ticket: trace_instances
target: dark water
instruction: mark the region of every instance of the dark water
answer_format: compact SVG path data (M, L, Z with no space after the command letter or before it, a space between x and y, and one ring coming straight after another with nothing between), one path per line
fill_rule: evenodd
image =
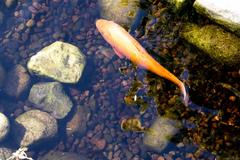
M166 4L159 1L149 2L142 2L142 10L138 15L130 28L131 34L136 37L152 56L158 60L166 68L182 79L189 88L189 93L191 101L188 107L184 106L181 101L180 92L172 83L142 69L138 68L125 59L118 59L110 47L103 39L96 29L95 24L96 19L100 18L100 9L95 0L76 1L78 0L61 0L57 1L41 0L35 1L38 5L32 8L33 1L20 1L9 9L4 9L3 4L0 5L5 15L5 19L0 31L0 60L7 72L16 64L21 64L26 67L26 63L30 57L46 46L57 40L63 41L77 46L86 55L87 63L84 73L79 83L75 85L64 85L65 90L71 98L75 107L66 119L59 121L59 133L57 138L39 147L29 148L34 158L40 157L50 150L78 153L90 159L125 159L156 159L161 156L170 159L210 159L221 158L237 159L239 155L239 134L240 126L239 97L236 93L240 89L239 82L240 78L238 70L234 67L225 66L214 61L180 39L178 34L184 22L189 21L201 24L212 23L190 10L186 13L173 14ZM166 116L182 123L183 127L170 141L169 146L161 152L157 152L144 146L143 142L144 132L128 131L123 131L120 124L122 120L134 117L139 119L145 128L149 128L157 116ZM86 132L68 137L65 132L66 124L72 117L78 105L88 107L90 111L90 117L86 123ZM1 110L12 120L19 114L24 112L24 105L28 105L27 92L17 100L0 91ZM102 149L98 149L94 140L105 140L106 146ZM32 76L32 84L41 81L50 81L40 77ZM34 21L34 25L30 27L24 26L31 17ZM11 136L2 144L11 142ZM11 147L17 150L17 146L11 143ZM133 101L135 94L139 100ZM14 106L4 108L3 106Z

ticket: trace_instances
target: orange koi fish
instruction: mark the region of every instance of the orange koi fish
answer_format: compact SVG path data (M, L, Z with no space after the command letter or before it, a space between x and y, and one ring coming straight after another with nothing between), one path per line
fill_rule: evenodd
M136 40L123 28L119 25L113 22L114 21L103 20L105 19L100 19L96 21L96 26L98 30L104 38L112 47L116 54L121 58L126 57L139 66L148 70L156 74L157 75L167 79L171 81L177 85L180 89L183 95L183 100L185 105L187 106L188 104L189 98L184 84L175 76L161 65L152 57L148 54L146 50L142 47L140 43Z

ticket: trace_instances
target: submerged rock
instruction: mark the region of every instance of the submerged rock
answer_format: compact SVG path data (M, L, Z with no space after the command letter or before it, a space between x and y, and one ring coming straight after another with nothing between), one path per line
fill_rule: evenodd
M164 117L160 117L159 119L158 117L150 128L151 132L145 132L143 142L145 145L147 147L156 151L160 152L164 150L168 145L170 143L170 139L176 134L177 134L180 128L181 128L181 124L179 121L171 119Z
M2 141L7 135L9 131L10 126L8 118L2 113L0 111L0 141Z
M98 0L98 3L100 7L101 17L105 19L111 20L119 24L128 27L129 29L134 20L139 10L140 2L140 0L128 1L130 0Z
M233 34L230 33L217 26L213 25L208 25L201 27L197 25L189 23L188 23L183 26L183 28L181 32L181 37L183 38L190 43L197 47L203 51L211 57L217 60L222 63L230 65L234 65L240 63L240 38L239 38Z
M35 107L47 112L57 119L61 119L65 117L70 111L73 105L71 100L70 99L64 92L62 85L58 82L47 82L45 83L39 83L32 86L34 87L31 88L28 100L33 103Z
M7 75L4 85L5 83L4 89L5 93L9 95L17 98L25 91L26 91L29 86L30 82L30 77L27 71L24 67L20 65L16 65L14 68L7 73Z
M51 151L45 155L38 160L88 160L87 158L79 154L68 152L67 152Z
M56 119L55 119L50 115L48 113L37 110L31 110L22 114L15 119L15 125L14 123L13 133L18 145L22 147L26 147L30 145L35 145L43 141L54 137L57 133L58 128Z
M77 106L77 110L75 114L73 116L71 120L67 123L66 130L67 135L70 136L75 134L79 136L83 135L86 131L87 127L87 123L90 117L91 113L90 108L89 110L89 106Z
M76 46L66 43L58 41L44 48L35 55L30 58L27 65L29 71L38 75L43 76L54 79L54 80L65 83L77 83L81 77L83 70L85 66L85 57L82 53Z
M194 7L198 13L202 14L206 16L216 22L224 26L230 30L234 32L236 32L236 34L240 35L240 1L238 0L196 0L194 3Z

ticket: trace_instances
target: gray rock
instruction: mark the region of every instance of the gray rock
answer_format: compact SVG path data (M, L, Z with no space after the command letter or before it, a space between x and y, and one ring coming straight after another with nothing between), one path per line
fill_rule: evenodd
M65 117L70 111L73 105L71 100L70 99L64 92L62 85L58 82L48 82L44 83L39 83L32 86L34 87L31 88L28 100L33 103L35 107L47 112L54 117L58 119L61 119Z
M89 159L79 154L67 152L51 151L45 155L41 158L38 159L41 160L87 160Z
M100 9L101 17L105 19L111 20L117 23L126 27L130 27L136 16L139 10L140 2L140 0L136 0L132 1L126 0L125 1L121 0L98 0L98 5L99 3Z
M196 0L194 3L194 7L198 13L202 14L206 16L216 22L224 26L230 30L234 32L239 35L240 35L240 1L236 0L229 0L231 1L223 0Z
M4 2L7 7L11 7L15 2L16 4L16 0L4 0Z
M77 83L79 80L82 74L83 70L85 66L85 57L77 47L73 45L66 43L58 41L44 48L35 55L30 58L27 65L29 71L38 75L43 76L54 79L54 80L65 83Z
M184 25L183 26L180 36L190 43L191 44L197 47L205 53L214 59L222 63L229 65L235 65L240 63L240 38L233 34L228 32L217 26L213 25L199 26L195 24L188 23Z
M10 125L9 122L8 118L2 113L0 111L0 141L1 141L6 137L9 132Z
M4 92L10 96L16 97L17 98L29 87L30 81L30 77L27 72L27 71L24 67L20 65L16 65L13 69L8 72L5 80L4 87Z
M8 160L9 156L10 158L13 152L11 149L3 147L0 147L0 160Z
M71 120L67 123L66 130L68 136L70 136L74 134L76 134L80 136L84 134L86 131L87 123L91 115L91 110L90 112L89 106L77 106L77 110Z
M149 132L145 132L143 142L145 146L153 150L160 152L164 150L170 142L170 139L178 132L181 127L181 123L178 121L170 119L166 117L160 117L159 119L158 117L150 128Z
M5 77L5 71L2 65L1 64L0 62L0 90L2 88Z
M50 115L48 113L37 110L31 110L22 114L15 119L15 125L14 123L13 133L15 138L18 145L22 147L26 147L30 145L36 145L39 143L43 142L43 141L54 137L57 133L58 128L56 119L55 119Z

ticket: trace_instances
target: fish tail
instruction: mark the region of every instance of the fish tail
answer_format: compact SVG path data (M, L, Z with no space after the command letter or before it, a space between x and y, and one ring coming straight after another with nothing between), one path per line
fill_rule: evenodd
M185 106L188 106L189 102L189 95L187 91L187 89L184 84L185 83L181 83L180 89L182 93L183 97L183 102Z

